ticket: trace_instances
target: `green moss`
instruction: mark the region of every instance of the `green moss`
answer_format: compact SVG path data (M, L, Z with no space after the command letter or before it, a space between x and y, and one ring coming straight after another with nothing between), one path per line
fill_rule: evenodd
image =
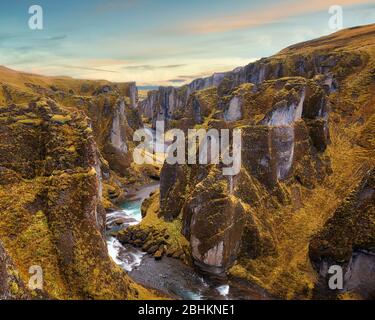
M53 121L59 124L64 124L72 120L71 116L69 115L53 115L51 119Z
M40 126L41 125L43 121L40 119L24 119L22 120L18 120L17 123L28 125L36 126Z
M18 285L15 281L11 281L10 286L10 291L12 295L16 297L19 296L19 290L20 290Z

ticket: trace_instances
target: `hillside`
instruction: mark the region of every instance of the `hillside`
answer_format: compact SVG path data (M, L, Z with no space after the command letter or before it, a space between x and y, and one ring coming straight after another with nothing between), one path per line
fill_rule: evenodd
M148 92L144 100L139 100L135 83L117 83L35 75L0 67L0 299L135 299L158 298L158 294L137 284L110 258L106 244L106 214L117 209L134 190L160 177L160 189L142 203L142 223L112 233L122 243L142 249L159 260L166 256L177 259L207 275L236 281L265 290L267 296L285 299L373 299L375 295L375 184L375 24L343 30L328 36L288 47L275 55L225 73L218 73L178 88L164 87ZM135 165L132 156L134 131L148 124L155 126L157 120L165 120L168 128L190 129L242 129L241 171L235 176L223 176L223 163L208 165L164 165L160 172L157 165ZM345 276L345 288L334 292L328 288L328 268L333 265L341 266ZM43 268L44 288L32 291L28 288L29 268L36 265Z
M148 98L138 105L151 123L165 119L171 128L242 128L242 168L240 174L230 179L222 175L220 166L172 166L165 164L161 176L160 204L157 198L146 214L155 215L155 206L160 206L159 219L167 224L180 225L181 232L190 243L190 259L197 267L209 273L227 274L254 282L276 296L284 298L359 297L368 298L374 294L375 282L371 269L374 264L374 190L372 183L374 171L375 89L375 24L344 30L322 38L292 46L269 58L265 58L230 72L196 80L182 88L163 87L156 91L149 92ZM328 266L337 264L342 266L348 283L342 292L333 292L327 288Z
M130 281L126 275L109 257L105 240L106 209L115 208L118 197L124 194L126 185L145 178L138 174L130 173L133 128L138 128L142 123L134 108L136 97L136 88L134 83L115 84L104 81L89 81L67 78L47 77L23 73L1 67L0 72L0 254L1 261L0 278L0 296L7 298L96 299L123 299L136 298L145 293L152 298L152 291L148 292ZM28 282L31 276L28 269L33 266L40 266L43 271L44 285L42 290L28 291Z

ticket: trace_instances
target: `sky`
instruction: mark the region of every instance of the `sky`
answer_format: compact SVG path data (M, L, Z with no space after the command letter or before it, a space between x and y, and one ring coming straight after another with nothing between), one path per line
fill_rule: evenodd
M290 45L329 34L335 31L329 24L330 17L329 8L333 5L341 5L343 9L343 28L375 23L375 0L188 0L110 0L106 1L92 0L67 0L63 1L49 0L0 0L0 64L17 70L47 75L59 75L90 79L104 79L117 82L136 81L139 86L149 86L168 85L179 86L189 82L196 78L207 76L217 72L227 71L273 54ZM43 30L32 30L29 26L29 7L38 4L43 10Z

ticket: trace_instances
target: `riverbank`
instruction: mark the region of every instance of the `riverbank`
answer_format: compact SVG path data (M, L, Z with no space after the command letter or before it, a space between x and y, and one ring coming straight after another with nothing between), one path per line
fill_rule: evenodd
M120 230L139 224L142 220L141 207L144 200L159 189L159 184L155 183L140 188L130 195L122 205L120 210L113 212L107 214L107 242L109 254L117 265L118 264L136 283L141 285L158 291L174 299L197 300L257 300L268 299L266 293L259 289L243 283L234 279L219 279L200 274L192 267L175 258L164 256L161 260L157 260L152 256L129 244L122 245L113 235Z
M268 298L264 292L246 285L238 281L226 280L219 280L207 276L203 276L191 267L186 265L179 260L168 257L156 261L152 256L146 254L142 258L141 263L132 270L129 275L134 281L144 286L150 287L177 299L192 300L263 300Z

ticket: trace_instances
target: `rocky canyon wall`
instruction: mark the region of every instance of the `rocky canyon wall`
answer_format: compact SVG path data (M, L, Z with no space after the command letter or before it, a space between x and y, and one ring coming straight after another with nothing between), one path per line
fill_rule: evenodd
M0 108L0 296L9 299L32 298L63 299L121 299L136 298L138 293L124 272L114 264L108 254L105 236L105 207L109 201L108 192L116 188L120 189L123 180L128 174L131 160L132 132L143 124L134 108L137 97L135 84L113 84L64 78L50 78L20 73L1 67ZM42 287L36 290L29 290L30 269L36 266L42 270Z
M231 177L222 176L223 164L207 166L195 165L164 165L161 175L160 204L159 219L176 224L179 220L181 233L189 241L191 262L205 272L240 277L256 283L277 296L291 298L309 298L324 295L317 283L319 264L325 265L325 261L342 261L333 252L341 252L337 233L333 232L328 219L339 214L335 212L360 185L369 170L374 167L372 138L374 109L375 28L374 25L342 31L323 38L289 47L273 57L262 59L245 67L205 79L200 79L180 88L163 88L149 93L148 98L139 104L141 111L154 124L156 120L167 120L169 128L242 129L242 168L238 175ZM360 270L370 270L372 246L372 223L370 218L373 207L373 200L366 204L364 230L360 232L359 220L354 224L345 218L341 223L364 235L365 241L353 240L356 245L346 246L345 261L355 278ZM359 282L349 283L344 291L334 293L335 296L357 294L367 297L375 290L375 283L371 280L371 289L358 290ZM347 212L351 219L360 212L358 208ZM325 251L326 240L330 245L331 250ZM365 194L371 199L370 190Z

